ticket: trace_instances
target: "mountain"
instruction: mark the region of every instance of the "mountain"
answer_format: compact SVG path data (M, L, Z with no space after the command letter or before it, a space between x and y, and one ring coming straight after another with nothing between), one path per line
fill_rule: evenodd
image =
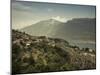
M50 19L42 21L39 22L30 26L26 27L20 30L23 32L25 32L31 35L36 36L46 36L56 38L61 38L67 40L72 44L79 45L81 47L87 47L95 49L96 30L95 31L96 27L96 19L94 18L75 18L71 20L68 20L68 21L64 23L53 19Z
M61 22L53 19L49 19L47 20L41 21L37 23L30 26L26 27L20 30L23 31L29 34L37 36L51 36L55 35L55 32L59 31L57 30L60 26L60 25L64 24Z
M69 37L70 39L72 36L72 39L78 39L91 40L95 40L95 35L96 29L95 31L96 27L96 19L94 18L77 18L70 20L65 23L60 22L56 20L52 19L41 21L37 23L30 26L26 27L20 30L24 31L29 34L34 35L39 35L50 36L63 38L65 39Z
M83 48L85 49L81 50L80 49L78 46L74 46L70 45L70 43L63 39L58 38L54 38L43 36L32 36L23 32L23 33L19 31L15 30L12 30L12 73L15 74L20 74L33 73L46 72L63 71L67 71L80 70L95 69L96 67L96 60L95 51L88 48Z
M82 41L82 39L87 41L88 40L93 40L94 41L95 40L96 28L96 19L94 18L77 18L70 20L65 23L60 29L62 31L57 32L60 33L64 33L62 35L63 37L67 37L67 35L70 37L72 37L72 39L81 39ZM55 34L58 35L60 34Z

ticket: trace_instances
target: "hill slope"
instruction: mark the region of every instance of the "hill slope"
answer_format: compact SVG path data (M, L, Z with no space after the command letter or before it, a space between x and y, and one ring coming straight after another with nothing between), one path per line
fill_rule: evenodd
M80 48L76 46L72 46L65 40L57 38L53 38L42 36L32 36L28 34L24 33L14 30L12 30L12 70L13 74L17 74L30 73L47 72L56 71L65 71L88 69L94 69L96 68L95 53L96 52L91 51L88 49L82 50L84 51L80 50Z

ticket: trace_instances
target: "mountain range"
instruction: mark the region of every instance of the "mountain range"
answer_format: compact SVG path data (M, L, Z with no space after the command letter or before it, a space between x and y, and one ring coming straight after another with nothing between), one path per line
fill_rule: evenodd
M64 23L65 22L61 22L57 20L53 19L44 20L39 22L35 24L30 25L32 26L28 26L26 27L21 29L22 32L25 32L31 35L36 36L46 36L56 38L61 38L67 40L69 40L69 42L74 43L79 43L77 44L82 43L84 43L95 44L95 40L96 30L95 31L96 27L96 19L94 18L75 18L71 20L68 20L68 21Z

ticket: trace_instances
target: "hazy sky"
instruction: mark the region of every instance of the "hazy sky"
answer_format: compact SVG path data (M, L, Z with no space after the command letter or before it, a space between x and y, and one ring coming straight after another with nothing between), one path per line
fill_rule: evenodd
M60 21L65 22L70 19L75 18L95 18L95 6L88 6L78 5L62 4L56 4L44 3L30 2L16 1L17 2L12 2L12 28L15 29L19 29L24 27L35 23L41 20L44 20L52 18Z

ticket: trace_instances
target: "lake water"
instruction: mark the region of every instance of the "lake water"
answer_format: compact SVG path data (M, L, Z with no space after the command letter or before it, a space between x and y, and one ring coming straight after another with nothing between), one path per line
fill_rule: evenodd
M83 48L90 48L96 50L96 43L94 42L95 43L90 43L86 42L88 43L84 42L86 43L82 42L84 43L80 42L81 43L72 41L68 43L71 43L69 44L76 46L80 46L78 47L82 49Z

